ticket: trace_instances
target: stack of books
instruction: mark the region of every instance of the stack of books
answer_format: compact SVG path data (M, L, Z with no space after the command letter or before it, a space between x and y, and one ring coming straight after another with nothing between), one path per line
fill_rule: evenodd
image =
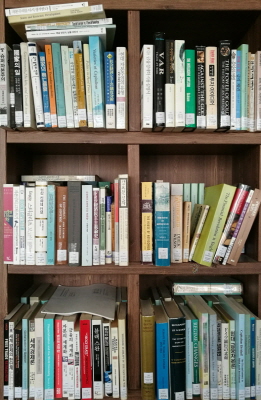
M212 46L196 46L192 49L185 49L185 40L165 39L165 32L155 32L153 44L144 44L141 53L141 130L170 131L192 131L197 128L210 131L246 130L252 132L261 131L261 118L260 87L259 82L261 74L261 50L254 53L249 52L249 45L245 43L234 49L231 40L221 40Z
M102 265L114 263L121 266L127 266L129 262L129 254L128 189L128 174L121 174L112 182L102 182L97 175L74 176L22 176L22 184L4 184L3 188L4 202L4 260L5 264L28 265L58 265L83 266Z
M81 127L111 129L128 129L127 107L127 52L125 47L118 47L113 51L116 26L111 18L106 18L102 5L88 6L87 2L34 7L6 9L6 14L10 24L25 41L10 47L4 43L0 44L0 64L2 76L0 114L0 126L20 129L37 128L77 128Z
M238 261L260 206L261 198L261 191L257 189L251 189L249 185L241 184L235 186L223 184L207 187L202 183L169 184L169 182L158 181L154 182L141 182L141 239L141 262L146 263L153 263L157 266L168 266L172 263L178 263L194 261L202 265L209 266L213 264L227 264L236 265Z
M127 400L127 354L126 339L127 305L126 301L118 300L123 288L102 284L96 284L88 286L74 287L61 286L55 287L48 284L43 284L37 287L31 287L21 296L21 301L4 319L4 341L5 345L4 362L4 396L11 398L22 398L26 400L32 398L41 400L59 398L82 399L102 399L106 396Z

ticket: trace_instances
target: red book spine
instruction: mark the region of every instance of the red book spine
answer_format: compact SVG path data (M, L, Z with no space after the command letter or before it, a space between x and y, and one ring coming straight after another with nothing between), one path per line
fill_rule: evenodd
M80 351L81 373L82 395L82 400L88 400L92 399L92 365L91 342L91 320L80 320Z
M4 263L7 264L13 264L13 185L7 185L9 184L5 185L4 184L3 191L4 199L3 197L4 217Z
M62 319L55 319L55 348L54 346L55 354L55 398L62 398Z

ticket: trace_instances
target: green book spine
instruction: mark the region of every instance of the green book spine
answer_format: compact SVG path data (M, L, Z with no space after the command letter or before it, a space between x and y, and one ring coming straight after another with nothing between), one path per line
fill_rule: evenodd
M191 320L192 326L192 333L193 353L193 396L199 396L200 394L200 390L199 369L199 349L198 345L199 339L199 332L198 319L193 319L195 320Z
M185 128L196 128L196 102L195 79L195 50L187 49L185 51Z
M191 196L190 183L184 183L183 186L183 202L187 201L191 201Z
M209 205L210 207L203 229L193 256L193 261L206 266L211 266L213 258L219 242L226 220L227 215L236 189L236 187L225 184L221 184L205 188L205 199L204 203Z
M53 62L54 74L56 101L58 120L58 127L61 128L65 128L67 127L66 118L65 97L64 90L63 77L62 64L61 51L61 47L60 43L52 43L52 50Z
M248 108L248 57L249 45L247 44L243 44L237 48L241 51L241 130L247 130L248 128L248 116L247 112Z
M191 203L191 208L193 214L194 207L196 203L197 205L198 201L198 183L191 183L190 200L192 204Z
M197 203L200 204L204 204L204 197L205 187L205 183L198 183L198 199Z

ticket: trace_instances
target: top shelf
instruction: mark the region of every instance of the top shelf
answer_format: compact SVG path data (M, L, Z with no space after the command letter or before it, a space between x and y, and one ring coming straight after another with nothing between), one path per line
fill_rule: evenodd
M147 1L149 0L131 0L133 1L123 0L103 0L102 3L105 9L118 10L190 10L261 10L261 4L260 0L218 0L220 1L212 0L193 0L189 1L185 0L165 0L161 1L155 0ZM27 7L32 6L32 0L5 0L5 8L22 7ZM46 5L53 4L53 0L34 0L34 6L44 4ZM56 0L55 3L64 3L66 0ZM90 0L88 4L97 4L97 1Z

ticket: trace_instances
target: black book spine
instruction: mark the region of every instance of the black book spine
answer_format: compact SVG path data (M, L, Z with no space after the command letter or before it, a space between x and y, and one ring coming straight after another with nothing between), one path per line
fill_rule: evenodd
M69 266L80 266L81 264L81 217L82 219L81 212L81 182L75 181L69 181L68 184L68 250Z
M205 46L195 46L196 52L196 108L197 124L197 128L204 129L206 128L206 93L205 70Z
M11 128L15 128L16 127L15 118L15 93L14 74L14 52L12 49L10 52L9 63L10 67L9 71L10 89L10 126Z
M7 388L8 388L8 379L9 357L9 323L8 321L4 321L4 387ZM6 398L9 397L7 393L4 393L4 395L6 394L7 396L3 396Z
M110 343L111 339L110 330L110 326L108 325L104 325L103 332L104 352L104 372L105 392L105 396L112 396L112 374L111 355L111 348Z
M177 318L169 318L169 349L170 371L170 399L176 399L176 394L184 392L184 399L186 387L185 383L186 375L186 365L185 342L185 317L181 317Z
M21 398L22 396L22 329L15 329L15 353L14 374L14 378L15 394L15 398Z
M15 121L16 127L23 127L23 104L22 83L22 76L21 59L21 55L20 44L15 44L13 45L14 57L14 78L15 100Z
M174 40L166 40L165 43L165 66L166 64L165 73L165 83L175 84L174 63Z
M231 74L231 40L219 40L218 55L218 129L226 130L230 129L230 120L231 116L230 109L230 104L231 82L230 78Z
M165 125L165 33L161 32L155 32L154 35L154 43L155 47L154 58L155 62L154 75L154 128L163 128Z
M92 326L93 346L93 381L95 382L99 382L103 381L102 366L103 361L102 356L102 336L101 325L97 324L93 324Z

